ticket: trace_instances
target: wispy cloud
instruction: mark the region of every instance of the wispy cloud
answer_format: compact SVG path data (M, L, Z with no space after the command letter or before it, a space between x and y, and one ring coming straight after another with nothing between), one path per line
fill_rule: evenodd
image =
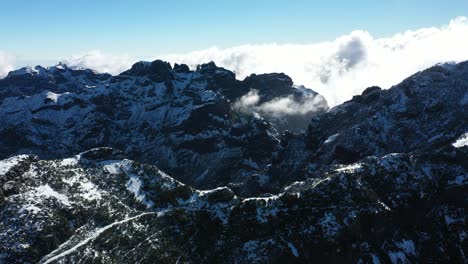
M294 100L293 96L279 97L269 101L259 104L260 98L257 90L251 90L250 92L243 96L233 104L235 109L245 112L250 112L254 111L270 117L278 117L300 115L305 115L310 114L316 111L323 111L327 107L324 103L323 96L312 94L304 94L300 101Z
M2 78L7 75L8 72L13 70L14 68L14 64L16 60L15 56L13 54L5 52L0 50L0 78Z

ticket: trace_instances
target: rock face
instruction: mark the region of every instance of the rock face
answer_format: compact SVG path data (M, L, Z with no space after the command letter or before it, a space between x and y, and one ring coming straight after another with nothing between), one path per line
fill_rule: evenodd
M0 93L4 97L0 107L0 212L0 263L187 263L466 263L467 241L468 126L466 113L468 102L468 63L436 66L414 75L388 90L372 87L353 99L328 111L323 97L302 87L294 86L290 78L283 74L253 75L242 81L236 80L233 73L212 63L205 64L192 71L185 65L171 65L162 61L138 63L118 76L99 75L83 69L80 74L60 65L70 73L62 76L79 76L85 72L95 77L79 77L84 82L67 88L75 79L62 80L53 90L37 86L40 69L22 69L0 81ZM292 127L297 132L305 117L309 125L306 133L289 133L285 128ZM291 108L272 111L286 101ZM30 84L23 89L23 80L30 79ZM303 112L291 106L308 107Z
M75 92L82 90L86 88L90 88L95 86L111 77L109 74L99 74L87 69L70 69L64 64L59 64L55 66L46 68L39 66L33 67L25 67L15 71L10 72L4 79L0 79L0 103L5 98L15 96L19 96L21 97L34 95L44 91L48 91L56 93Z
M290 78L281 73L262 76L252 76L243 81L236 80L233 73L210 63L201 65L196 72L187 71L188 67L179 65L172 69L169 63L161 61L135 63L129 70L93 86L91 81L78 91L74 88L64 93L41 90L36 94L25 97L15 97L16 93L26 94L30 93L29 87L24 92L22 86L16 86L17 92L4 100L0 107L0 113L4 116L0 120L0 157L5 158L17 153L33 153L42 158L57 158L69 156L94 147L112 147L122 150L128 158L157 165L181 181L203 188L212 188L231 184L243 194L255 192L259 183L254 178L271 161L271 153L277 148L279 133L275 126L251 111L240 112L233 109L234 102L253 89L261 91L262 103L293 95L298 100L306 100L310 94L314 94L324 107L319 110L314 109L297 120L305 128L311 113L320 113L327 109L325 99L313 92L298 94ZM38 72L20 74L10 73L5 80L12 78L35 79L45 74L43 68L35 67ZM69 72L66 76L78 76L83 71L76 72L65 66L60 66ZM281 118L284 126L288 116L272 117L273 122ZM84 82L89 79L80 78ZM75 81L71 79L64 83Z
M414 75L388 90L382 90L377 87L371 87L364 91L362 95L356 96L351 100L332 109L328 112L313 118L308 130L308 140L310 147L320 158L321 162L339 160L343 162L354 162L369 155L381 156L392 152L414 152L427 150L432 151L455 141L455 139L467 131L468 90L468 63L464 62L457 65L439 65Z
M11 166L1 177L2 182L15 182L17 191L5 197L0 218L0 245L2 261L6 263L23 262L66 263L191 262L261 263L286 261L301 262L370 262L377 259L383 262L440 262L463 263L466 246L466 168L459 162L466 161L467 147L453 148L437 155L412 156L405 154L391 154L381 158L369 157L348 166L337 166L304 181L287 186L280 195L257 198L239 198L227 186L208 191L198 191L173 179L155 167L123 159L115 159L112 149L96 149L68 159L45 161L26 155L3 161Z

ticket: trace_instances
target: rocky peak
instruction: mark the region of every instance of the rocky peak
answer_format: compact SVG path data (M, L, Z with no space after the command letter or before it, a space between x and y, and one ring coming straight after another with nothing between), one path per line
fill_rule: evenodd
M244 82L247 87L251 90L257 90L261 98L259 102L260 104L270 100L276 97L282 97L287 96L293 94L293 82L291 78L283 73L272 73L268 74L253 74L245 78Z
M0 79L0 103L4 98L18 96L31 96L46 91L57 93L73 92L77 92L88 88L93 87L110 79L111 75L103 73L97 73L88 69L73 69L64 64L59 64L55 66L45 68L40 66L33 67L25 67L15 71L10 72L4 79Z
M189 69L188 65L184 64L179 64L175 63L173 70L178 73L190 73L190 69Z

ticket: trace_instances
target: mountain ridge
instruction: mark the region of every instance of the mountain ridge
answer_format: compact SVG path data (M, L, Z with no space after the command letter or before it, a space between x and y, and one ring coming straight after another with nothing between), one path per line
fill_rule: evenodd
M236 80L234 73L210 63L201 65L194 71L183 65L155 61L135 63L129 70L90 87L76 85L64 93L52 92L30 80L24 91L33 95L15 93L0 100L0 154L0 180L0 253L0 262L81 263L135 262L240 263L308 263L312 262L361 263L466 262L466 198L468 167L467 125L468 89L468 62L435 66L415 74L387 90L372 86L348 101L329 110L326 102L318 112L295 112L297 119L257 112L287 103L307 106L308 93L304 93L284 74L251 75L242 81ZM23 82L0 81L0 91L21 90ZM305 131L288 132L284 127L301 124ZM54 76L51 87L67 88L67 81L57 83ZM245 108L234 108L241 103Z

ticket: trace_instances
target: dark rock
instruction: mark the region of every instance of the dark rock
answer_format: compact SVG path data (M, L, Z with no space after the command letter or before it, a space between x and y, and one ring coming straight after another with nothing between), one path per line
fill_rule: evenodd
M112 148L106 147L100 147L83 152L79 155L83 158L91 161L95 161L112 160L122 159L123 155L124 154L120 151Z
M189 73L190 71L189 67L185 64L178 64L176 63L173 70L176 72L181 73Z

